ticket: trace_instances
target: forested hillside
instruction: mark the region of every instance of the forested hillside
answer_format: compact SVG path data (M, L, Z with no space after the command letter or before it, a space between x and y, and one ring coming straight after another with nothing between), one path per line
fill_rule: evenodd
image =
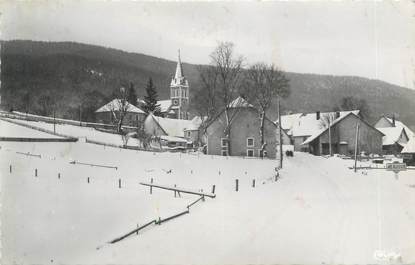
M1 96L3 108L25 111L49 115L54 106L58 117L78 118L80 106L82 106L82 119L93 120L93 111L110 99L112 92L122 86L133 84L139 97L144 96L146 82L151 76L157 88L160 99L167 99L169 95L169 86L171 78L175 70L176 62L136 53L130 53L114 49L69 42L45 42L23 41L2 41L1 58ZM367 102L370 112L369 121L373 122L379 115L395 113L399 118L415 129L415 91L380 81L365 78L292 73L285 73L290 80L291 94L283 103L284 111L322 111L334 109L345 95L363 99ZM199 88L197 65L183 63L183 68L191 87L190 93ZM274 105L269 116L275 116L276 110Z

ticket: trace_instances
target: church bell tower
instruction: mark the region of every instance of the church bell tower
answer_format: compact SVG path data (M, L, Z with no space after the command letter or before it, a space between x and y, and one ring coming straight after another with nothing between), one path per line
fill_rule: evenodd
M182 66L180 55L180 49L178 52L178 60L175 75L171 80L170 89L170 96L172 105L171 109L175 112L177 119L188 119L189 97L189 84L187 80L184 76Z

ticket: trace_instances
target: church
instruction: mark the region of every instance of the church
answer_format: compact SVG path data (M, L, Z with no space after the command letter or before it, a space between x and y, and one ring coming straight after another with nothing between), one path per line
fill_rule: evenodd
M175 119L188 120L189 118L189 85L188 81L184 75L183 70L180 54L180 49L178 52L178 59L175 74L170 83L170 99L158 101L162 115L167 118ZM143 100L139 99L138 105L143 104Z
M175 73L170 83L170 99L163 100L159 100L160 110L163 117L171 119L185 120L189 120L189 84L183 73L183 69L179 49L178 54L178 59ZM111 124L114 122L114 116L116 116L122 104L117 104L121 99L113 99L113 100L95 111L96 115L96 120L98 123ZM127 108L126 118L123 125L132 126L137 126L137 122L143 122L146 117L146 113L142 110L142 106L146 103L141 99L137 99L137 107L130 104Z

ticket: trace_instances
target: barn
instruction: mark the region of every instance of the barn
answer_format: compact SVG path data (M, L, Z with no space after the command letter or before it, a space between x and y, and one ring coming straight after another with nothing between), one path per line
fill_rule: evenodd
M229 104L230 110L230 116L234 116L231 124L230 133L230 139L226 138L225 134L226 122L225 112L223 111L218 115L208 124L206 129L207 145L207 154L215 155L232 156L260 157L261 146L260 141L260 125L259 112L243 98L239 97ZM276 158L277 138L277 133L278 125L265 116L264 133L264 137L266 144L265 149L267 158ZM290 145L290 140L285 131L283 131L282 139L284 145Z
M303 144L308 138L317 133L321 131L325 121L328 118L333 119L343 117L347 115L351 112L355 114L355 115L359 115L360 111L358 110L351 111L324 112L319 111L311 113L298 113L286 115L282 115L281 118L282 127L287 133L291 137L291 142L294 146L295 151L309 152L310 149L308 144Z
M332 154L338 153L339 154L350 155L354 153L357 125L359 125L358 146L358 151L373 154L382 154L382 138L384 134L352 112L351 112L346 115L336 118L331 124L330 129ZM328 155L330 150L329 131L329 127L322 129L303 142L302 145L309 145L309 152L315 155Z

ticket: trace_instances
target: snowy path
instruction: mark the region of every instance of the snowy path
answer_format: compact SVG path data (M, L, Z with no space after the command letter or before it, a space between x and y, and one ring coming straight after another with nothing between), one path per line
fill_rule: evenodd
M2 188L2 214L3 264L18 263L46 263L53 259L55 263L108 264L241 264L312 263L372 264L379 263L372 255L379 249L379 234L382 250L400 252L404 263L415 262L415 171L402 172L397 182L392 172L373 170L364 175L348 169L353 161L334 158L328 159L295 152L295 158L288 158L278 183L273 181L275 161L170 153L153 153L104 147L82 143L37 144L25 143L2 143L0 165ZM152 194L138 182L149 182L152 177L156 183L204 190L210 192L212 185L216 185L216 198L207 200L192 208L190 213L159 226L152 227L137 236L132 236L96 251L97 246L115 238L158 216L166 217L184 210L187 204L194 200L196 196L186 195L174 199L173 192L154 189ZM87 163L107 164L117 166L118 170L69 164L72 159ZM42 154L42 158L19 156L15 151ZM235 192L235 178L239 178L239 191ZM34 177L34 168L39 169L39 177ZM256 187L252 188L252 178L256 178ZM118 189L118 179L122 179L122 188ZM9 172L9 164L13 164L13 173ZM381 196L378 200L378 183ZM88 176L91 181L89 185L86 180Z

